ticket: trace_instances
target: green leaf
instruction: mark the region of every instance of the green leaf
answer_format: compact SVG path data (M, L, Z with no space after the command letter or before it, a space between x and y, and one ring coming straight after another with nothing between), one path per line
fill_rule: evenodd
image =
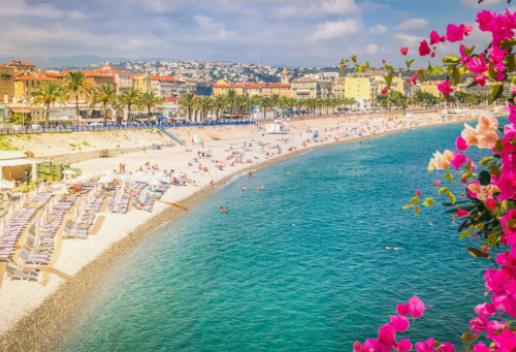
M465 230L461 232L460 231L459 238L461 240L462 240L467 237L469 236L469 232Z
M355 54L351 56L351 58L352 62L356 64L357 60L357 54L356 56Z
M461 337L462 342L467 346L470 346L477 338L478 337L471 332L469 331L466 332L465 331Z
M454 176L449 172L448 172L444 174L443 177L450 181L453 181L454 180Z
M461 78L461 74L460 70L457 69L457 67L454 67L453 70L453 85L458 85L460 82Z
M424 200L422 204L426 207L432 207L435 203L435 201L433 197L430 196L428 197Z
M446 195L449 199L452 204L455 204L456 202L456 196L450 191L449 190L446 194Z
M413 63L414 63L414 59L409 59L411 60L407 60L405 61L407 69L410 69Z
M516 40L515 38L511 38L502 42L501 41L500 47L503 49L509 49L516 45Z
M386 83L386 86L390 88L391 87L393 75L391 71L390 71L384 75L384 79Z
M448 191L448 187L441 187L440 189L439 187L438 194L442 194Z
M493 156L488 156L483 158L479 161L479 163L480 165L485 166L491 161L495 159L494 158Z
M442 59L443 63L448 64L458 64L460 62L460 58L458 56L452 55L447 55Z
M501 96L503 92L503 84L501 83L496 83L492 85L492 89L489 98L489 103L491 104Z
M468 253L474 257L485 258L489 258L490 256L490 254L479 249L477 248L472 247L468 248Z

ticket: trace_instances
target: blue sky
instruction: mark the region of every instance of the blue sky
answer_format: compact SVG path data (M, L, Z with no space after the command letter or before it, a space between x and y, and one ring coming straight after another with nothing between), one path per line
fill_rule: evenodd
M382 0L371 1L349 0L175 0L1 0L0 5L0 56L38 57L53 56L92 55L133 58L150 57L273 64L278 65L335 65L341 57L357 53L361 59L377 63L386 58L396 63L402 62L398 50L401 45L415 48L420 38L427 35L433 28L442 29L450 22L472 24L479 7L476 0ZM500 11L507 5L500 0L485 0L490 4L481 6ZM484 42L486 37L475 31L469 40L473 42Z

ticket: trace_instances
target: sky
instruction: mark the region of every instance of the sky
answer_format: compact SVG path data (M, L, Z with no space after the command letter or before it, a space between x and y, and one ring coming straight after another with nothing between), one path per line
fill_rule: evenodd
M501 11L508 5L503 0L486 0L483 5L477 5L477 0L275 0L53 0L0 0L0 56L31 57L50 57L92 55L133 59L153 57L181 60L222 61L249 63L260 63L279 66L334 66L342 58L356 53L361 60L368 60L377 65L383 58L400 65L399 47L408 46L413 53L420 39L434 29L441 32L449 22L473 24L476 12L481 8ZM468 40L472 42L485 42L485 37L476 30Z

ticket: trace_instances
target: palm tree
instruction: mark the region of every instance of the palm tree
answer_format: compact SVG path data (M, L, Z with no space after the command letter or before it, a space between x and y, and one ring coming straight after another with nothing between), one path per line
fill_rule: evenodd
M200 114L200 118L201 122L206 119L207 116L206 116L212 106L212 98L208 96L198 96L196 100L196 104L199 110Z
M229 113L230 117L233 115L234 109L236 105L237 101L237 95L235 91L233 90L229 90L226 96L227 105L229 109Z
M188 115L188 121L191 121L195 100L195 95L191 92L187 92L180 98L179 103L182 109L187 111Z
M104 126L107 122L107 108L109 104L112 104L116 96L116 90L114 86L110 84L103 84L97 88L94 92L93 97L93 101L102 105L103 116L104 120Z
M86 93L88 90L88 86L85 77L84 73L80 71L70 71L67 76L65 80L65 88L66 92L74 96L75 100L76 110L76 116L78 120L80 115L79 104L79 96Z
M66 97L64 93L63 87L59 84L52 82L45 82L40 85L40 87L31 93L32 103L36 105L43 105L45 109L45 125L48 129L50 123L49 118L51 104L52 105L59 102L66 102Z
M147 108L147 118L150 119L152 110L155 107L163 103L163 98L157 95L153 92L146 92L141 95L140 100L141 98L141 104Z
M227 101L225 96L223 95L216 95L212 100L212 110L214 111L216 115L216 119L219 120L220 116L220 111L223 111L227 106Z
M258 104L263 111L263 114L265 120L266 118L267 109L271 108L273 106L273 102L271 98L266 96L267 97L261 97L258 102Z
M127 123L130 123L131 119L131 111L132 107L139 104L140 103L140 99L141 93L140 91L134 88L129 88L129 89L122 91L124 92L120 95L121 103L122 101L125 106L127 106L128 112L127 119Z
M243 115L248 115L250 111L252 104L251 99L250 97L246 95L241 95L243 96L239 96L236 102L237 107L238 109L242 114Z

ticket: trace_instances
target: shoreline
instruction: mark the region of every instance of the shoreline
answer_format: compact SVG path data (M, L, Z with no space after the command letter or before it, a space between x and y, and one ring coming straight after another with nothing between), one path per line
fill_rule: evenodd
M111 264L132 250L145 238L164 225L169 225L186 212L173 206L169 206L155 214L128 233L122 238L100 253L97 257L81 268L79 272L74 276L74 280L66 281L59 286L56 291L45 298L42 304L23 317L0 337L0 351L40 351L53 350L52 347L61 345L63 338L75 325L74 313L80 311L82 307L76 302L81 302L81 297L85 296L96 283L98 278L107 270ZM256 171L319 149L341 144L351 143L402 132L409 130L460 123L471 120L473 116L467 118L424 124L414 127L406 127L388 130L369 135L327 142L323 142L293 151L289 151L282 154L235 171L214 182L213 186L207 185L197 190L179 202L189 209L196 205L232 180L243 176L250 170Z

